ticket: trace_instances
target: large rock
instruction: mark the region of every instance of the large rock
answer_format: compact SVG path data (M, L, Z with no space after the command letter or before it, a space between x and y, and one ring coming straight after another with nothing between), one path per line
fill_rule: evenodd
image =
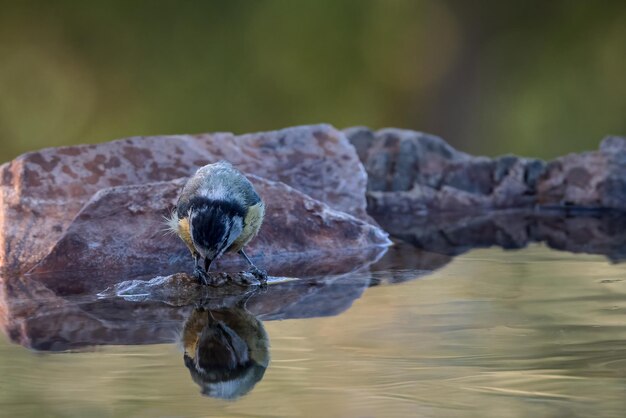
M86 202L98 191L110 187L166 181L189 176L199 167L209 162L226 159L243 171L285 183L333 208L367 220L365 195L366 175L353 148L342 133L327 125L316 125L238 136L225 133L198 135L184 135L130 138L101 144L46 149L25 154L0 167L0 265L3 271L26 271L48 253Z
M120 277L154 275L185 271L191 272L194 264L187 248L179 238L165 231L164 217L170 212L185 179L103 189L93 196L72 222L47 256L28 273L40 280L53 281L48 284L60 293L85 293L101 291L106 285L119 281ZM249 175L260 196L267 202L266 218L259 234L247 247L248 254L272 275L284 274L299 261L307 260L309 272L299 270L292 272L300 277L313 274L324 274L326 269L335 267L332 260L341 259L347 268L353 269L372 256L372 252L383 253L390 243L385 232L375 226L346 213L337 211L284 184ZM246 268L245 262L236 254L228 254L218 261L216 268L222 270Z
M626 139L618 137L609 137L603 141L599 151L565 156L547 164L540 160L506 156L496 158L476 157L457 151L440 138L419 132L397 129L384 129L376 132L360 127L347 129L346 134L355 147L368 173L368 211L375 217L392 212L412 215L419 214L449 212L482 212L486 210L545 206L626 209Z

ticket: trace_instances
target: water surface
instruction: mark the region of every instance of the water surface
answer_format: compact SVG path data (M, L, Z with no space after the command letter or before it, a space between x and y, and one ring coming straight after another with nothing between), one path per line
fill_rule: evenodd
M271 315L259 316L269 337L271 360L264 375L248 393L232 401L203 396L183 362L182 325L168 328L170 343L139 345L100 345L75 351L55 353L27 349L0 336L0 416L126 416L141 417L164 416L274 416L391 417L396 416L493 417L622 416L626 406L626 285L624 267L598 255L583 255L555 251L537 244L522 250L478 249L452 259L432 254L433 259L441 258L441 267L433 272L421 270L417 262L411 262L411 250L404 249L401 257L388 257L369 271L338 279L335 284L356 295L340 309L325 311L329 316L279 320ZM367 277L372 285L354 293L355 283ZM146 319L146 330L160 319L152 317Z

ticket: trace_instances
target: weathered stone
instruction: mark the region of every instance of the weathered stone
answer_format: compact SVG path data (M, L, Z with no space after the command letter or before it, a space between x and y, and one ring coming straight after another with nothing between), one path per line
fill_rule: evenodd
M345 130L346 134L350 139L350 143L354 146L358 156L361 161L365 161L370 148L375 140L375 137L373 133L369 128L365 127L353 127Z
M391 212L401 214L453 212L469 212L479 213L487 210L545 206L626 209L626 139L618 137L608 137L601 144L600 151L564 156L547 164L541 160L507 156L491 159L484 157L475 157L455 150L439 138L418 132L396 129L385 129L374 132L361 127L346 129L346 134L356 147L369 175L367 198L369 212L376 218Z
M494 181L498 183L502 181L509 173L512 168L516 165L518 161L518 157L511 155L505 155L507 156L502 156L495 159Z
M282 182L336 209L367 220L372 220L367 216L364 192L367 181L367 175L355 151L343 133L327 125L316 125L289 128L277 131L255 133L237 136L227 133L200 135L194 137L214 158L228 160L243 171L276 181Z
M242 298L254 292L261 287L258 282L254 285L248 285L242 286L241 283L255 281L253 274L246 272L229 273L221 272L211 272L207 274L213 282L222 282L220 286L206 286L200 283L195 276L185 273L178 273L168 276L158 276L149 280L131 280L120 282L98 294L99 298L110 297L120 297L126 300L136 302L157 301L166 303L173 306L181 306L197 304L200 300L211 305L209 309L220 309L234 304ZM269 284L273 284L273 278Z
M64 278L48 285L61 293L87 293L101 290L121 277L164 274L192 270L193 262L187 248L178 237L165 232L164 218L171 210L185 179L104 189L96 193L76 217L51 251L29 274L51 280L59 275ZM259 234L247 247L247 253L271 274L285 273L286 267L293 267L294 261L308 260L309 268L333 269L333 259L361 258L361 262L372 256L372 251L383 253L390 243L385 232L379 228L345 213L337 211L282 183L266 180L250 174L250 179L260 195L267 203L265 220ZM217 270L245 268L245 262L236 254L227 254L215 264ZM346 268L353 269L359 264L344 264ZM330 260L327 267L317 260Z
M409 213L435 211L477 211L489 209L515 207L528 204L528 196L534 194L535 181L543 166L537 161L508 156L493 160L483 157L474 157L456 150L437 137L419 132L396 129L384 129L376 132L368 131L364 128L353 128L345 131L350 141L357 141L356 147L369 175L368 188L368 211L375 216L386 213Z
M621 137L617 136L606 136L602 141L600 145L600 152L606 155L610 158L614 160L623 160L623 157L626 156L626 138Z
M467 192L476 195L489 195L494 187L495 182L494 173L496 167L494 162L486 158L477 158L470 164L456 164L450 165L443 179L443 184L447 187Z
M547 166L545 175L539 179L538 188L538 200L540 204L549 205L577 206L598 208L602 206L602 199L599 187L607 177L608 159L603 154L590 152L582 154L571 154L551 162Z
M396 129L385 129L370 134L375 140L362 141L356 145L360 148L359 155L367 156L363 161L368 174L368 191L405 191L410 190L415 181L433 187L437 187L442 176L441 165L463 161L470 157L455 150L439 138L429 135L413 131ZM367 135L362 129L346 131L351 141L358 140ZM364 150L365 143L369 144L369 149Z
M536 184L540 177L545 174L546 168L546 164L544 161L535 159L525 160L524 169L524 183L528 186L529 190L534 191L536 188Z
M534 181L528 179L529 167L531 173L536 175L537 165L533 160L522 160L516 157L514 162L503 176L498 181L496 177L496 184L490 196L487 197L492 200L485 205L497 208L520 207L526 207L534 205L535 197L532 192L535 186Z
M0 265L3 271L26 271L47 254L86 202L98 191L110 187L166 181L189 176L200 166L223 159L229 160L242 171L283 182L334 208L367 220L365 195L366 174L353 148L342 133L326 125L289 128L278 131L237 136L225 133L198 135L183 135L131 138L100 144L46 149L26 154L0 167Z
M538 198L541 204L559 206L573 206L589 208L608 208L626 210L626 156L626 139L618 137L608 137L602 141L599 152L590 152L579 154L571 154L557 159L549 163L546 174L538 180Z

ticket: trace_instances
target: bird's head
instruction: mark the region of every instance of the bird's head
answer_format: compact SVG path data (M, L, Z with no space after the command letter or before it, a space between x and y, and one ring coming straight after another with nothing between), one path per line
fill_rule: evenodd
M244 207L236 201L222 200L213 200L199 197L192 200L189 211L189 222L191 239L196 250L202 257L211 261L221 256L233 243L241 233L244 225L245 211Z
M261 322L252 315L242 310L229 308L225 310L209 311L195 311L185 328L188 340L193 343L185 346L184 363L188 369L194 382L200 386L203 395L225 399L235 399L251 391L258 381L262 379L269 362L269 341ZM199 324L202 328L198 329Z

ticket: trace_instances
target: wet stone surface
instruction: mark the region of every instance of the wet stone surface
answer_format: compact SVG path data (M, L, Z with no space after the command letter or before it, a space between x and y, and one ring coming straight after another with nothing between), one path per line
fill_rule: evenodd
M178 237L164 231L164 216L168 215L185 180L180 179L175 181L105 189L99 192L87 203L50 252L30 273L36 276L59 272L69 281L73 271L111 271L157 275L165 272L188 271L194 266L187 248ZM335 210L282 183L269 181L256 176L249 176L257 191L268 204L264 223L259 234L246 248L249 255L276 269L296 259L317 259L327 257L337 252L370 254L370 250L381 251L390 243L385 232L378 227L347 214ZM216 263L217 268L246 267L237 254L227 254Z

